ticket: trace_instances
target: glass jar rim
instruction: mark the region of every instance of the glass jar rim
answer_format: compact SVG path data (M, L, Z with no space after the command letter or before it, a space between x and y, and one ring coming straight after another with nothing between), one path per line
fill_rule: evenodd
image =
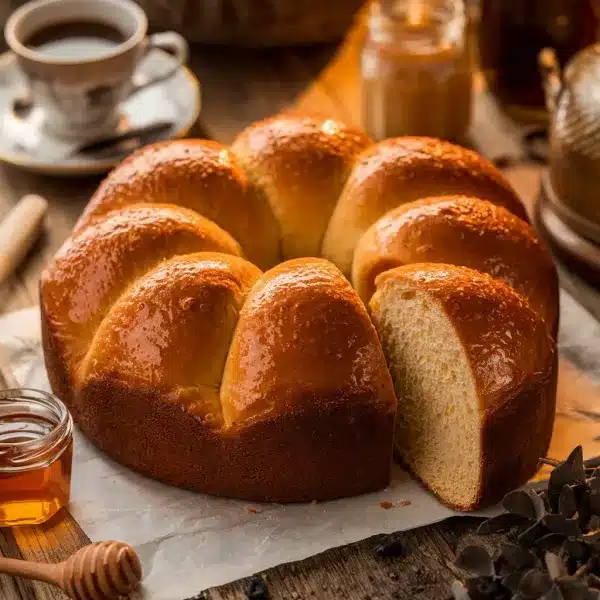
M436 3L439 5L434 7L428 7L439 10L441 9L448 11L449 20L457 19L464 19L466 16L466 9L464 0L425 0L421 4ZM375 2L371 5L371 15L378 15L393 20L399 19L399 15L392 11L386 9L385 3L381 1ZM407 14L412 6L416 5L410 0L404 0L403 5L399 8L403 8Z
M464 0L430 0L423 5L430 17L436 17L419 23L419 27L410 21L411 6L415 5L409 0L405 0L392 11L384 6L383 0L379 0L371 4L368 20L368 27L367 40L383 46L404 48L403 44L409 43L414 46L414 42L431 42L436 49L443 44L451 46L464 42L464 32L467 21Z
M53 427L50 431L36 439L18 442L0 442L0 472L26 470L37 468L48 465L59 457L69 444L72 436L73 428L73 421L70 413L64 403L56 396L48 392L31 388L13 388L0 391L0 408L5 401L11 400L15 402L32 403L52 416ZM2 463L8 460L8 466Z

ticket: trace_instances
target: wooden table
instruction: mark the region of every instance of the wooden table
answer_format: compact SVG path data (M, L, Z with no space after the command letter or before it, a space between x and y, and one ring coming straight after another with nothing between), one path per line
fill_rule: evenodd
M228 51L217 49L195 49L191 66L201 80L204 92L202 115L193 134L228 142L247 124L294 105L298 108L335 116L354 122L358 121L355 63L357 38L353 35L345 45L268 52ZM265 572L271 599L317 598L327 600L342 598L372 600L384 598L442 600L450 597L449 586L457 574L452 564L458 549L469 543L496 544L498 536L476 537L473 532L479 520L463 517L400 534L407 550L406 557L380 558L374 553L380 536L332 550L297 563L280 566ZM0 313L36 304L39 271L67 236L99 179L56 179L32 175L5 165L0 165L0 218L25 193L34 191L46 196L50 205L46 233L14 276L0 292ZM7 556L53 561L61 560L90 540L67 513L63 513L44 526L0 530L0 552ZM54 600L64 597L50 586L0 576L0 599L5 600ZM531 204L537 192L541 167L531 164L521 164L510 169L507 174L524 199ZM600 316L600 303L594 293L568 274L563 283L590 309ZM246 598L242 581L200 593L197 598L225 599Z

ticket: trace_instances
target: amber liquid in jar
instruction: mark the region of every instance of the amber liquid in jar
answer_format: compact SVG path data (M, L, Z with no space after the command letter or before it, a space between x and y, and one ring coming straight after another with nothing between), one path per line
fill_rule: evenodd
M413 135L431 136L458 142L465 142L471 114L471 63L466 41L466 22L463 4L457 0L403 0L394 2L374 2L371 7L368 32L361 55L363 125L371 136L378 140L390 137Z
M0 393L0 526L10 526L43 523L68 504L70 495L72 455L72 422L66 408L53 406L54 401L60 402L52 396L31 390L7 390ZM6 397L11 391L13 396Z

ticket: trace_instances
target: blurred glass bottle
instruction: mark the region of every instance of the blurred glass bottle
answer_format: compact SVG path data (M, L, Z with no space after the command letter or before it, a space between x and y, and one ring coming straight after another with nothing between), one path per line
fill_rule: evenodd
M542 122L546 120L543 91L539 73L537 59L539 51L546 46L554 48L562 65L580 49L596 41L598 37L600 10L600 0L480 0L479 17L479 59L488 85L508 113L519 121Z

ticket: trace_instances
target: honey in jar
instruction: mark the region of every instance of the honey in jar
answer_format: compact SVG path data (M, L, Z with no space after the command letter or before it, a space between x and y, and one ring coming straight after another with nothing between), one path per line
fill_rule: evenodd
M72 436L73 426L71 416L62 402L53 395L36 390L14 389L0 391L0 527L42 523L50 518L69 502L73 443Z
M459 142L464 141L470 121L472 88L471 60L467 45L465 5L461 0L380 0L372 3L368 23L368 30L361 57L363 126L374 139L410 135L432 136Z

